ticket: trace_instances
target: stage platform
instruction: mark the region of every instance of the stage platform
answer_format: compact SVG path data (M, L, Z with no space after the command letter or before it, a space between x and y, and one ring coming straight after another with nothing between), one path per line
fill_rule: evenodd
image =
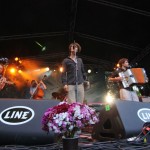
M94 108L95 108L100 118L100 122L95 126L91 127L87 127L82 130L79 136L79 150L150 150L150 144L145 143L141 142L142 143L131 141L133 142L128 142L129 136L134 135L134 136L138 135L141 131L142 127L144 123L143 120L146 116L142 119L139 113L139 117L137 114L146 108L146 110L141 114L150 114L150 103L137 102L121 101L116 101L113 105L109 105L109 108L107 105L95 104L89 105ZM4 99L0 99L0 104L0 150L63 150L62 143L56 143L55 137L52 133L48 136L46 133L41 130L41 118L46 109L53 106L57 105L60 101L52 100L37 101L21 99L23 100ZM4 115L9 112L20 111L20 110L26 112L30 112L30 117L25 120L24 122L20 120L16 120L11 117L8 121L6 121ZM150 122L150 117L148 117L146 121ZM108 122L109 119L109 125Z

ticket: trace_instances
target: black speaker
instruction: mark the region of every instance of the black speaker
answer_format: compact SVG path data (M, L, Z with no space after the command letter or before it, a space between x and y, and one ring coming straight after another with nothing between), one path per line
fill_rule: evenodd
M100 121L96 124L95 124L93 128L92 135L93 138L101 141L119 139L123 139L135 136L137 136L141 131L144 123L150 121L150 104L141 102L127 101L116 100L113 104L108 104L104 105L102 110L100 110L99 115L99 117Z
M18 99L1 99L0 102L0 144L3 145L17 144L18 145L37 145L54 143L56 139L55 135L53 132L49 132L49 134L42 130L42 117L47 109L56 105L60 102L56 100L38 100Z

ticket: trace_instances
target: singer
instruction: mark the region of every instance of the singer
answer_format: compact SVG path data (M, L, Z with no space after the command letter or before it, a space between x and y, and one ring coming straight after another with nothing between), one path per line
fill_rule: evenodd
M112 74L108 79L108 81L113 81L111 82L117 83L119 91L119 98L122 100L137 101L139 101L139 99L136 92L134 91L133 91L132 87L130 87L124 88L122 82L124 80L122 76L121 78L119 75L120 72L124 72L128 69L132 67L130 66L127 58L121 58L118 62L119 66Z
M87 78L86 71L85 73L84 65L82 59L78 57L78 53L82 52L81 51L81 47L78 43L74 42L69 45L69 56L65 58L62 62L63 71L62 72L61 78L64 90L67 92L67 99L68 103L77 102L83 103L84 99L84 88L83 84L84 82Z

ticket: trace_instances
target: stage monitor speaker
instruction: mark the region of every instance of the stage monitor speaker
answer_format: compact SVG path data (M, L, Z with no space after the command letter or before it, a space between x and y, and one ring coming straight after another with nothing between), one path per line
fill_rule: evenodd
M42 130L42 117L47 109L56 105L60 102L56 100L38 100L18 99L1 99L0 102L0 144L3 145L12 145L16 144L19 145L33 145L50 144L55 142L56 138L54 133L53 132L49 132L49 134Z
M141 132L143 125L146 122L150 122L150 104L141 102L127 101L116 100L116 102L112 104L106 105L105 104L103 108L99 113L99 117L100 121L96 124L94 126L92 132L92 137L95 139L102 141L119 139L123 139L131 137L136 136Z

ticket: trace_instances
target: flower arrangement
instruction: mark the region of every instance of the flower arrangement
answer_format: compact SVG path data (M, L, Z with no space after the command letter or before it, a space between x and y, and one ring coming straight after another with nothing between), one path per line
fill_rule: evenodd
M60 102L58 105L48 109L44 114L42 118L42 128L43 130L48 132L50 131L54 131L54 133L56 133L67 138L71 138L75 136L76 131L86 126L94 124L98 122L99 120L95 110L87 105L86 104L76 103L72 103L70 104L66 102Z

